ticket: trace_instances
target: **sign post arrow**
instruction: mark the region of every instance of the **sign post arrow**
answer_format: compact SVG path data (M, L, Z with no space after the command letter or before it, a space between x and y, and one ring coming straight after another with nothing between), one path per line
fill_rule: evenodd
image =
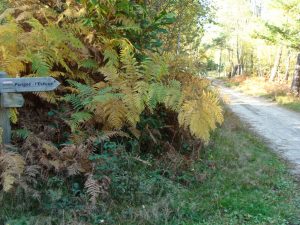
M36 77L16 78L1 78L0 76L0 93L8 93L29 92L42 92L55 90L60 84L58 81L51 77Z
M21 94L16 93L29 92L43 92L52 91L56 89L60 84L58 81L51 77L35 77L9 78L5 72L0 72L0 115L0 126L3 130L2 141L3 144L9 144L11 139L11 128L9 116L9 108L16 107L22 107L24 103L24 100Z

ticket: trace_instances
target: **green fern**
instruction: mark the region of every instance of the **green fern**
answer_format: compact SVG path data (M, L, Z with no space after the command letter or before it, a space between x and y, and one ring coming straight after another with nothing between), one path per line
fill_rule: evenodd
M29 130L25 129L20 129L13 131L13 136L14 136L16 137L24 140L28 138L31 133Z
M40 53L35 53L37 54L33 54L27 59L31 59L30 60L32 64L32 69L34 73L38 76L48 76L50 73L50 69L51 71L52 65L46 60L48 59L43 58L42 54Z
M71 129L73 133L74 132L79 129L80 125L88 121L92 118L92 114L88 112L80 111L81 112L76 112L71 115L71 119L69 120L67 120L67 125L68 123Z

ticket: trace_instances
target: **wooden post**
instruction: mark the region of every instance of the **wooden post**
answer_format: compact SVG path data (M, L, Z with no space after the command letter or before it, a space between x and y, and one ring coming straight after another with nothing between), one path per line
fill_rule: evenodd
M10 144L11 138L11 128L9 114L9 109L7 108L2 107L2 105L1 103L0 110L0 126L3 130L2 137L2 142L5 146L5 144ZM6 78L8 77L6 73L4 72L0 72L0 78ZM0 95L0 100L2 103L4 96L5 92Z
M10 144L11 138L11 128L9 114L9 108L18 108L24 106L24 99L21 93L24 92L42 92L55 90L60 84L58 81L51 77L39 77L17 78L9 78L5 72L0 72L0 126L3 130L2 139L2 144Z

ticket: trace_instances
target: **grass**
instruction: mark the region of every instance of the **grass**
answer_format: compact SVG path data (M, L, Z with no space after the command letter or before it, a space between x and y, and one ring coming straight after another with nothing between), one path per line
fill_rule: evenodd
M206 175L205 181L201 184L196 184L181 196L181 211L186 211L189 216L184 219L184 224L229 224L300 224L300 200L299 187L294 180L289 174L286 165L273 153L266 147L264 143L241 124L235 116L228 112L226 116L227 120L222 128L214 135L214 143L206 149L205 160L209 160L216 167L210 168L201 168L202 164L198 165L197 171L203 171Z
M281 160L269 149L265 145L262 141L241 124L237 118L229 112L226 112L226 123L214 134L212 143L206 147L202 157L202 162L195 164L193 169L184 173L183 176L189 177L191 182L187 187L182 187L175 193L170 192L168 196L153 204L144 206L144 208L135 208L130 210L135 210L135 220L126 221L130 224L184 224L189 225L193 224L214 225L236 225L243 224L248 225L257 224L261 225L266 224L272 224L277 225L282 224L291 224L295 225L300 224L300 196L299 187L295 180L288 172L288 168L285 163Z
M238 76L229 80L225 80L225 86L236 89L250 95L262 97L270 99L273 101L286 108L295 111L300 112L300 98L293 96L290 92L290 84L285 82L267 82L264 78L252 77Z
M95 222L85 223L68 223L67 209L74 206L70 204L55 213L50 213L50 206L43 211L34 211L26 206L26 210L19 210L23 206L2 207L7 205L12 205L14 197L10 197L7 201L1 200L0 219L7 218L4 221L11 225L54 224L45 222L57 217L55 224L80 224L84 225L93 224L153 224L158 225L162 224L183 225L271 225L300 225L300 193L299 186L293 177L288 172L288 166L271 151L265 145L257 136L252 133L231 113L227 111L225 115L225 123L213 135L211 143L202 152L201 161L196 163L172 177L172 171L166 170L166 166L162 167L156 165L151 167L144 165L129 167L124 167L124 173L120 174L115 186L121 191L112 203L100 205L102 213L89 215ZM65 214L59 215L65 209Z
M300 112L300 102L299 98L295 99L294 97L290 96L276 96L275 98L277 103L291 110L295 111Z

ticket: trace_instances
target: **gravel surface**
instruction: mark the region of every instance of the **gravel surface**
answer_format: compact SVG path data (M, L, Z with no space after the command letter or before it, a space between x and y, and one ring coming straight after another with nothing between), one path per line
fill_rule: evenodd
M263 98L248 96L235 90L218 85L220 89L221 94L232 111L241 118L241 120L248 123L253 131L263 137L272 149L278 153L283 158L292 164L292 172L297 175L300 175L300 114L283 108Z

